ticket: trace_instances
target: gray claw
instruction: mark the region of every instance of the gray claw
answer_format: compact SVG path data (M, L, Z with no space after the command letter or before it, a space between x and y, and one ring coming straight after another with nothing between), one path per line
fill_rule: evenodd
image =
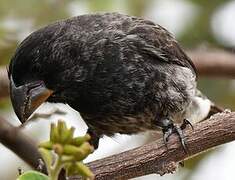
M181 142L183 148L186 154L187 152L188 154L188 149L186 145L186 140L182 130L181 127L179 127L175 126L175 131L178 135Z

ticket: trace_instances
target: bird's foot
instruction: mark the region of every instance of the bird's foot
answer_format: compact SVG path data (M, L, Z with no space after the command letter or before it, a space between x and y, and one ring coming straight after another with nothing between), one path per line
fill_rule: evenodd
M193 130L193 127L191 123L186 119L184 119L182 124L181 125L181 126L174 125L173 121L169 119L165 118L167 119L162 119L161 123L160 124L162 128L163 134L163 140L167 148L167 143L170 136L175 133L177 134L180 140L182 146L186 154L187 152L188 154L188 150L186 144L186 139L183 133L183 130L188 126L186 125L190 125Z
M166 146L167 146L167 143L170 136L175 133L177 134L180 140L182 146L185 152L187 152L186 141L185 137L181 128L176 125L171 124L173 125L165 129L163 129L163 139Z

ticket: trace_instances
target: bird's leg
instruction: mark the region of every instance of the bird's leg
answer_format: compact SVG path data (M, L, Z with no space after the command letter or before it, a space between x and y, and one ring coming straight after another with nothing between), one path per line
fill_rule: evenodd
M180 127L176 125L174 125L173 121L169 118L163 117L165 118L163 118L156 120L156 125L162 128L163 134L163 138L164 142L166 145L167 147L167 143L170 136L174 133L176 133L179 137L181 144L182 145L185 152L187 153L188 151L186 145L186 140L182 130L186 128L187 125L189 125L193 128L191 123L187 120L185 119Z
M99 136L90 128L89 127L87 133L91 136L91 140L90 138L89 143L93 146L95 150L98 148L100 136Z

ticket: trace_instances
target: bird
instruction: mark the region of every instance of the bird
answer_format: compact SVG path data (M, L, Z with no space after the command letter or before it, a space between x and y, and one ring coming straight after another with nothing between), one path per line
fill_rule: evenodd
M124 134L135 134L151 130L163 132L163 139L166 144L169 138L173 133L177 133L184 149L186 149L186 142L183 132L187 125L206 118L213 108L213 103L203 95L197 88L197 75L195 66L171 33L161 26L149 20L138 17L111 12L113 13L98 13L81 15L52 23L35 31L20 43L10 61L8 75L10 82L10 96L13 108L20 121L24 124L36 109L44 102L59 103L67 104L79 113L88 126L88 132L91 136L91 144L98 149L99 139L105 135L112 136L117 133Z

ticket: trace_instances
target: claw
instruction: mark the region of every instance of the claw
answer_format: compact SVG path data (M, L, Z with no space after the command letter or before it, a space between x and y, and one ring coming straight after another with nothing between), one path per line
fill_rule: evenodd
M188 119L184 119L183 122L180 127L182 131L183 130L188 126L186 125L190 125L191 129L194 130L193 126L189 120Z
M174 126L171 127L167 128L169 129L163 129L163 139L164 143L166 146L167 148L167 143L169 138L173 133Z
M175 126L175 131L178 135L182 146L186 154L187 152L188 154L188 149L186 145L186 140L182 130L181 127L179 127Z
M190 125L193 131L193 127L191 123L186 119L184 119L182 124L181 125L181 126L174 125L173 121L171 119L167 118L163 118L159 121L157 121L157 125L161 127L162 127L163 135L163 139L164 143L168 149L167 144L168 140L170 136L174 133L176 133L178 136L180 140L180 141L185 153L188 154L189 151L188 151L185 135L184 137L183 130L188 126L186 125Z

